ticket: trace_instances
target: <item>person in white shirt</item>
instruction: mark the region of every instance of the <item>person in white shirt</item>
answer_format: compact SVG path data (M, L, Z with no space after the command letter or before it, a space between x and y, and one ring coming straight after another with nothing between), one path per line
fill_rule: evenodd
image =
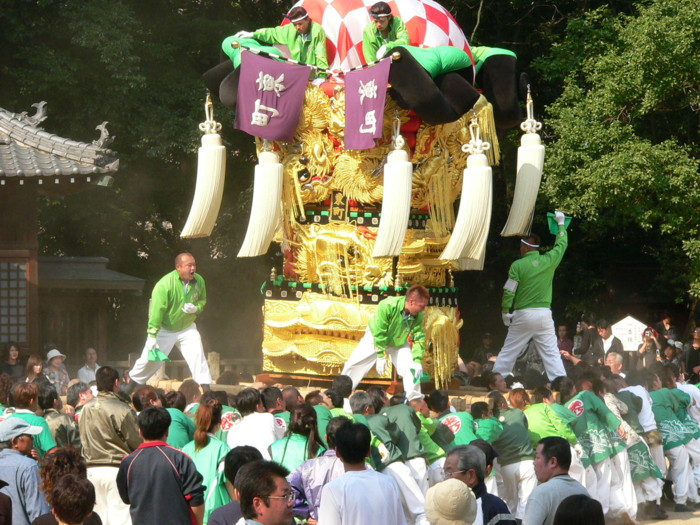
M402 507L399 486L392 477L365 468L365 459L370 455L370 442L371 438L369 429L363 424L349 422L337 428L335 436L337 456L341 459L345 469L345 474L327 484L323 490L317 523L324 525L362 525L375 523L385 525L407 525Z
M246 388L239 393L236 399L236 406L243 419L228 430L227 443L231 449L237 446L249 445L258 449L266 461L271 459L269 448L272 443L284 436L284 430L275 423L275 419L273 415L264 411L262 396L256 388Z
M78 370L78 378L80 381L89 385L96 380L96 371L101 367L97 362L97 353L95 349L90 347L85 350L85 365Z

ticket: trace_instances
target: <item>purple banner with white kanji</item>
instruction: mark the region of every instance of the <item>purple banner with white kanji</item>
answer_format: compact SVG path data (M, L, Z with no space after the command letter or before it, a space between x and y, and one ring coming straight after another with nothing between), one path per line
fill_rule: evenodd
M305 92L310 74L311 67L281 62L263 57L249 51L243 51L241 56L240 77L238 85L237 108L234 127L244 131L251 135L265 139L287 141L292 139L300 119L303 107Z
M378 64L361 70L349 72L345 78L346 119L344 148L350 150L374 148L376 138L382 138L384 110L391 58L381 59Z

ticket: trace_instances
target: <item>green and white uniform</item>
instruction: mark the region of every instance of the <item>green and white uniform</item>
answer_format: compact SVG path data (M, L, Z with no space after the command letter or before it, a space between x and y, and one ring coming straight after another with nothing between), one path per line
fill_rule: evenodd
M253 34L253 38L259 41L270 44L286 45L289 49L291 58L307 65L316 66L322 70L328 69L328 63L326 45L326 35L321 25L312 21L309 32L305 35L298 34L293 23L275 27L258 29ZM325 71L312 74L312 76L325 77Z
M559 226L554 247L543 255L536 249L526 253L511 265L504 288L502 303L502 313L508 313L514 310L506 339L492 371L505 376L511 374L517 358L528 343L532 339L545 367L547 375L550 380L566 375L557 344L554 326L551 313L552 285L555 271L562 259L568 244L568 236L564 226Z
M388 28L388 33L385 38L372 21L366 26L363 32L363 53L366 64L377 60L376 54L380 47L385 46L387 52L397 46L405 45L409 45L409 36L404 22L398 16L393 16Z

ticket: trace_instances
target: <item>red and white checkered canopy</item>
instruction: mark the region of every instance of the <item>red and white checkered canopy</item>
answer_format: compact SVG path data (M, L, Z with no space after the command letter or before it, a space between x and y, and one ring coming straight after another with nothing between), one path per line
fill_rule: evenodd
M300 0L295 5L304 7L313 21L321 24L327 36L327 47L329 68L346 70L375 59L375 57L363 57L362 48L362 35L365 28L371 21L368 10L377 0ZM471 56L471 52L466 37L454 18L444 7L432 0L387 0L393 14L400 17L404 22L408 31L411 45L423 47L452 46L461 48ZM284 23L290 22L285 19Z

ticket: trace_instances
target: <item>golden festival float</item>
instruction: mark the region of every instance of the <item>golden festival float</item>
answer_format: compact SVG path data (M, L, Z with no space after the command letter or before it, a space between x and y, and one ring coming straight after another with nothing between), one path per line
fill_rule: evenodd
M361 41L351 41L370 21L365 4L358 0L304 0L299 3L326 32L330 80L306 84L301 115L291 140L277 141L255 138L258 154L250 219L239 257L254 257L267 253L271 242L280 243L283 259L264 287L263 371L291 375L334 377L339 374L383 297L403 294L411 284L427 286L432 298L425 312L426 353L422 364L439 389L448 386L456 366L461 322L453 273L483 270L492 203L492 166L499 162L497 130L515 126L522 118L516 92L515 56L506 50L470 49L460 28L449 13L433 0L398 0L390 3L393 13L404 20L412 44L387 51L392 63L380 137L367 149L346 149L346 92L344 73L368 66L361 53ZM226 155L212 107L207 101L194 202L181 237L210 236L217 217L223 191ZM502 236L529 233L545 155L528 95L513 205ZM247 38L228 37L222 47L231 58L204 75L210 91L235 112L242 100L236 100L241 49L256 51ZM468 58L467 68L431 71L421 56L442 48ZM366 380L392 379L391 366L382 378L373 369ZM276 55L260 50L259 55L285 61L283 51Z

